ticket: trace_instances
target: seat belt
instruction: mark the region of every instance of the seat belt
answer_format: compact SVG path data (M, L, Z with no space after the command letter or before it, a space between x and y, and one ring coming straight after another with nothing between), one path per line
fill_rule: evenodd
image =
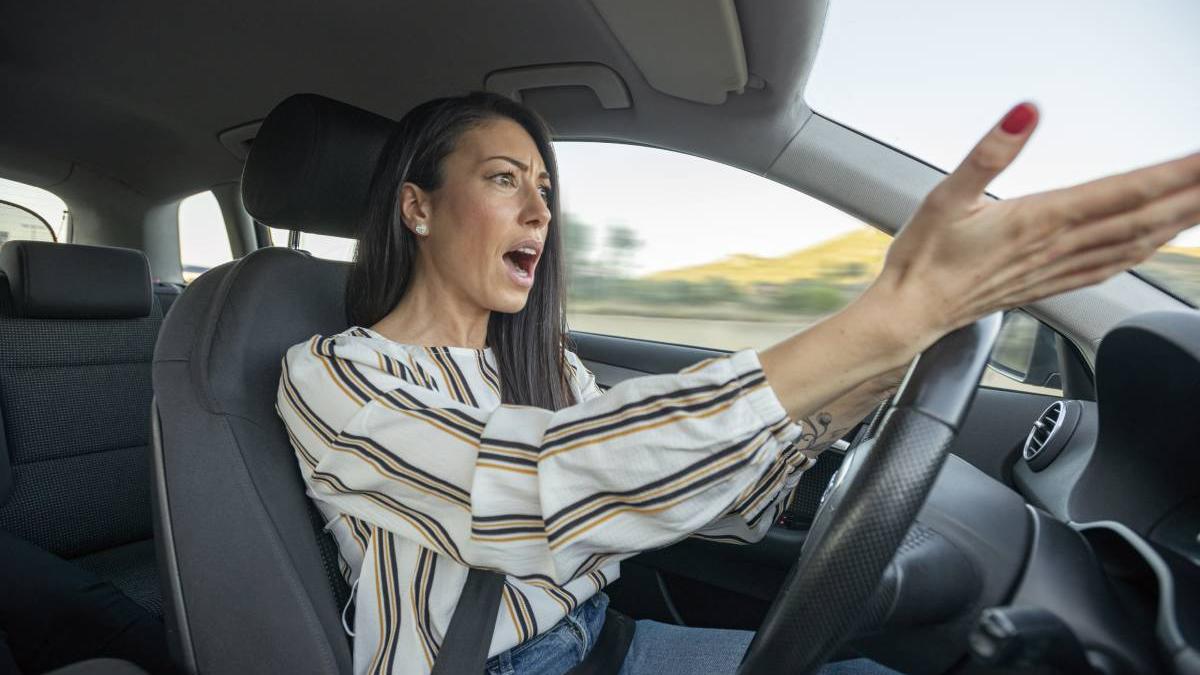
M494 571L471 568L431 671L431 675L481 675L484 671L497 619L505 579L504 575Z
M583 661L568 671L566 675L618 675L633 639L636 626L632 619L612 609L608 609L606 615L604 624L596 641Z
M497 572L471 568L432 669L430 675L480 675L484 672L498 613L505 577ZM631 643L635 629L633 620L609 608L599 636L583 661L568 671L568 675L614 675L619 672Z

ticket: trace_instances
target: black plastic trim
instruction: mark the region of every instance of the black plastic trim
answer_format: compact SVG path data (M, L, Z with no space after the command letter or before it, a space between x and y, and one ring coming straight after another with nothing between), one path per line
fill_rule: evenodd
M13 484L11 456L7 444L3 411L0 409L0 505L5 504L10 496ZM4 283L3 273L0 273L0 292L4 292Z
M178 557L175 549L173 526L170 515L170 499L166 479L159 411L156 398L152 398L151 409L151 468L155 498L151 500L160 586L169 600L164 603L164 620L169 650L172 657L188 674L198 672L186 606L180 581Z
M1190 658L1200 658L1200 652L1194 647L1188 644L1180 624L1176 601L1177 593L1175 578L1168 564L1150 544L1133 530L1121 523L1113 521L1097 521L1084 523L1070 523L1071 527L1082 533L1100 529L1109 530L1124 539L1145 561L1154 572L1158 582L1159 595L1155 631L1167 651L1177 659L1179 652L1189 651L1193 653Z
M1019 459L1013 462L1012 473L1013 482L1022 494L1031 504L1048 511L1057 518L1066 521L1071 520L1072 514L1069 506L1073 491L1077 489L1080 477L1086 469L1095 449L1099 421L1096 403L1085 401L1073 401L1080 409L1080 416L1071 434L1065 438L1065 445L1053 462L1035 472L1028 463Z
M1200 395L1200 311L1150 311L1122 321L1104 337L1097 354L1099 429L1095 450L1070 499L1071 519L1081 521L1119 521L1145 536L1165 514L1199 495L1195 478L1200 470L1200 453L1196 452L1200 426L1196 403Z
M1100 653L1122 664L1122 672L1145 673L1161 673L1153 627L1143 625L1123 610L1100 563L1078 527L1057 520L1045 513L1029 507L1034 516L1034 537L1026 569L1008 605L1041 607L1062 619L1073 631L1088 651Z
M651 374L674 373L703 359L730 352L715 349L687 346L670 343L577 331L571 331L570 338L575 350L581 358L590 361ZM646 347L654 347L651 352Z

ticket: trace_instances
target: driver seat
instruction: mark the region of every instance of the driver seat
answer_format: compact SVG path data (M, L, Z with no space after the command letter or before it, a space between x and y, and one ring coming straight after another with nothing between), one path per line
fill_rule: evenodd
M205 273L176 301L162 328L153 361L153 468L155 519L168 635L174 659L189 673L351 673L351 647L340 616L349 594L335 546L307 496L286 431L274 408L282 358L287 348L315 334L332 334L348 327L342 295L349 266L285 248L264 248ZM260 223L313 233L349 237L362 216L373 170L394 124L388 119L316 95L296 95L279 104L263 122L245 166L241 191L248 211Z

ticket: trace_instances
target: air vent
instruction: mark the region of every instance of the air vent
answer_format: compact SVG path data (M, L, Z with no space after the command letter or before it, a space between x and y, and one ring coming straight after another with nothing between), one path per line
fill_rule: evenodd
M1075 430L1080 414L1080 406L1077 401L1060 401L1050 405L1037 419L1025 442L1022 454L1024 459L1033 470L1037 471L1047 467L1062 450Z
M1064 401L1057 401L1044 411L1036 422L1028 437L1023 450L1023 456L1026 461L1031 460L1039 454L1057 427L1064 413Z

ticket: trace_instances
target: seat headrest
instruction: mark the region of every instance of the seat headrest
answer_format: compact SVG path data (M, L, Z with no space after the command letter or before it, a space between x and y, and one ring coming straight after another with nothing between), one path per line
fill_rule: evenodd
M354 237L366 210L370 185L378 159L395 125L391 119L315 94L297 94L286 99L275 107L263 122L252 144L242 175L242 192L245 208L254 219L268 226L342 237Z
M150 269L146 258L141 251L125 248L31 241L9 241L0 246L0 272L6 276L11 296L11 311L17 317L51 319L115 319L148 317L151 313L152 305Z

